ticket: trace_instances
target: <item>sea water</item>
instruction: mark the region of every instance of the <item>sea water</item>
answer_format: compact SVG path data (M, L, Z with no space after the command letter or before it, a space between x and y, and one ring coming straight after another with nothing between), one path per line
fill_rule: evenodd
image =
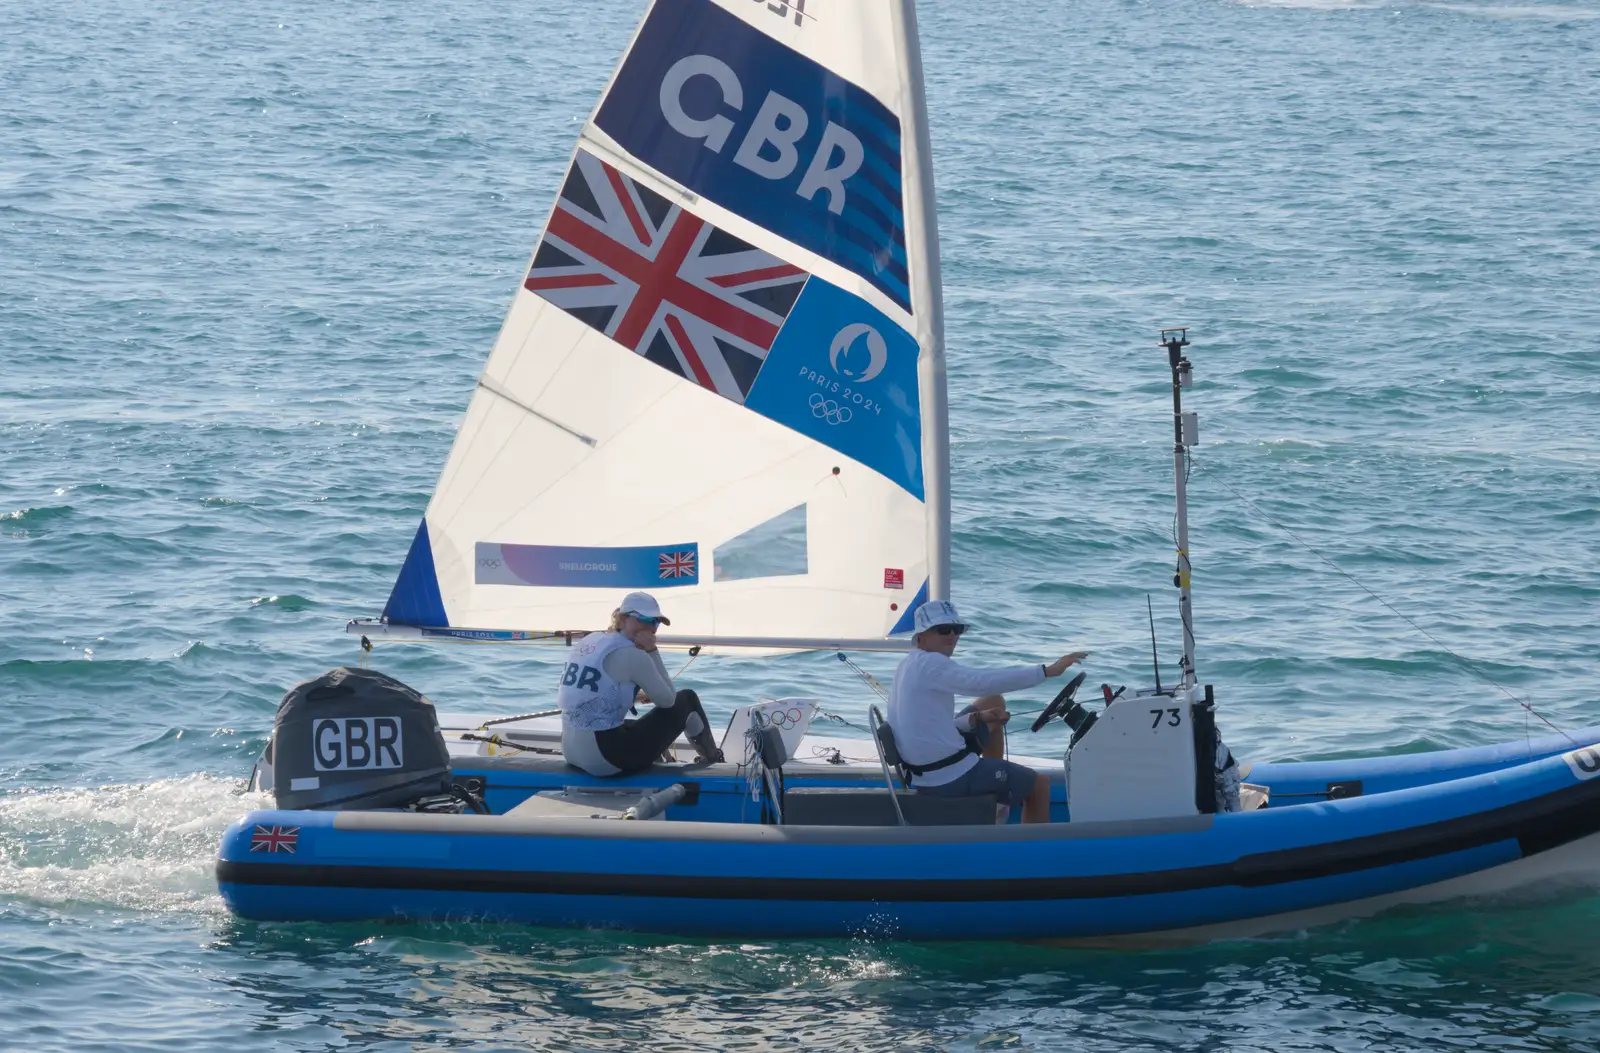
M231 920L213 890L212 859L220 830L249 806L243 785L288 685L358 656L342 622L381 609L584 120L642 10L636 0L228 5L7 0L0 17L0 1048L38 1050L768 1049L1579 1050L1600 1048L1600 896L1579 887L1406 912L1263 939L1143 953L1001 944L696 940L469 925L261 925ZM1469 746L1600 721L1600 8L1593 2L926 1L921 12L944 252L954 481L954 594L976 626L960 653L980 662L1032 661L1086 648L1091 682L1149 683L1148 594L1167 678L1176 658L1170 399L1160 326L1190 326L1200 435L1190 487L1198 664L1243 759L1321 758ZM475 647L380 647L373 661L450 708L513 713L550 704L556 655ZM839 663L823 654L759 662L701 658L686 676L718 716L758 694L813 694L856 723L874 696ZM1012 747L1049 756L1065 746L1059 726Z

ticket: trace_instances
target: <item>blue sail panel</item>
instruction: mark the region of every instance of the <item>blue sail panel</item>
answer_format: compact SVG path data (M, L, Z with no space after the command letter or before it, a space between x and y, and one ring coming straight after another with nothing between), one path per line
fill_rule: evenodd
M432 627L445 627L449 626L436 573L426 519L424 518L419 526L405 561L383 612L384 619L392 624Z
M918 345L911 335L863 299L813 276L785 320L745 401L746 407L863 463L885 475L920 500L924 497L918 376Z
M903 613L888 635L892 636L910 632L914 629L915 611L928 600L928 583L925 578L910 605L905 608Z
M656 3L595 117L595 124L638 160L709 200L859 275L908 311L911 307L902 193L900 120L873 95L707 0Z

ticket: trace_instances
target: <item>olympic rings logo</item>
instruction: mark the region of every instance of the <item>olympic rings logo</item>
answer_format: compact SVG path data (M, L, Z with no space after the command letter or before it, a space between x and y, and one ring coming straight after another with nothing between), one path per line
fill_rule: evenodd
M805 717L798 708L792 708L785 711L779 710L768 713L756 712L751 713L756 726L773 726L782 730L799 725Z
M493 569L498 568L502 566L502 561L499 559L484 557L477 560L478 566Z
M809 404L814 417L824 420L831 425L837 425L849 422L853 417L853 413L850 407L840 405L832 400L825 399L821 393L812 393L809 399Z

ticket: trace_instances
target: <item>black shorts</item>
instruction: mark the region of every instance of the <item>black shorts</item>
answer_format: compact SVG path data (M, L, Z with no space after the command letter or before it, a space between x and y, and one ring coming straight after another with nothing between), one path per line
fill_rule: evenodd
M974 796L992 794L997 795L999 804L1011 806L1020 805L1032 791L1036 780L1036 774L1032 768L997 758L980 758L971 769L948 783L932 787L914 786L918 792L941 796Z

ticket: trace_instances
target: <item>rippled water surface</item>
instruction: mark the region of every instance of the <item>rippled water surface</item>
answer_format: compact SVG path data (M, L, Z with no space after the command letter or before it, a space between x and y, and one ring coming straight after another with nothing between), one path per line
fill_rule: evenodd
M641 12L637 2L224 5L9 0L0 24L0 1047L24 1049L717 1049L1600 1050L1600 898L1582 889L1413 911L1271 939L1145 952L985 944L721 943L479 926L276 926L231 921L215 895L210 861L286 685L356 656L340 624L381 608L585 115ZM1147 675L1144 594L1153 591L1168 663L1174 651L1169 431L1160 325L1191 325L1202 436L1192 488L1198 655L1237 753L1275 759L1421 750L1515 739L1540 726L1509 695L1563 727L1600 723L1593 671L1600 617L1600 6L1561 3L1172 2L925 3L922 16L944 243L953 433L956 595L979 624L963 651L990 662L1091 649L1091 676L1123 683ZM449 707L512 712L550 698L553 656L472 648L388 649L376 661ZM825 655L760 662L701 659L693 683L722 712L756 692L823 694L858 717L869 696Z

